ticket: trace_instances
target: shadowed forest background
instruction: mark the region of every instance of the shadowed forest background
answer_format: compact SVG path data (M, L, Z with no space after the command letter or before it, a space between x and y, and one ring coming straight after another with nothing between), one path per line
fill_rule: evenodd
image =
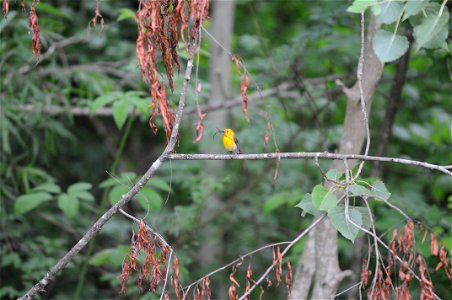
M156 117L158 132L154 134L149 125L151 102L148 83L142 80L136 53L137 25L135 19L138 1L100 1L100 10L105 24L90 24L96 9L96 1L43 1L35 7L39 18L41 49L39 60L31 52L32 31L29 26L28 11L23 11L17 1L11 1L7 17L0 20L0 120L1 124L0 203L0 299L15 299L31 288L83 235L101 215L127 192L165 148L166 141L162 118ZM213 137L218 128L234 128L243 153L282 152L335 152L340 146L347 101L339 82L351 87L356 81L356 70L360 53L360 16L346 11L352 2L344 1L212 1L200 49L192 75L176 148L176 153L224 153L220 135ZM269 160L201 161L166 161L150 181L124 209L162 235L177 253L182 285L186 286L210 272L264 245L292 240L313 222L313 215L300 216L302 210L295 206L324 179L318 167L328 171L331 160L296 160ZM408 52L396 61L386 64L374 94L369 120L370 136L370 155L405 158L444 166L452 164L452 77L450 32L444 49L414 49L411 25L403 22L397 30L411 41ZM94 239L47 287L37 299L157 299L161 293L140 292L136 273L129 279L125 293L121 295L121 268L139 226L120 214L116 214ZM448 252L452 251L451 221L452 203L452 177L439 172L400 164L366 162L360 178L365 181L382 180L391 194L390 202L427 229ZM340 234L337 241L340 269L352 271L339 283L337 294L361 280L362 260L367 259L368 239L362 234L352 243ZM422 243L423 234L416 232L415 249L424 256L437 295L444 299L452 298L450 278L442 270L434 271L440 259L432 254L431 241ZM378 235L389 244L394 229L402 230L407 222L396 210L379 201L370 202ZM260 277L274 259L271 247L244 259L234 276L244 291L248 266L252 266L253 279ZM231 267L210 277L211 298L228 299ZM230 54L239 56L249 74L248 105L249 124L242 112L241 80ZM177 108L188 55L182 42L178 44L181 73L174 76L174 93L167 89L171 107ZM299 240L284 258L284 276L288 275L287 260L291 264L295 278L307 238ZM277 286L272 272L273 286L265 290L264 299L287 299L288 291L284 280ZM196 144L197 103L205 114L203 138ZM409 289L414 300L419 298L421 287L413 278ZM339 296L352 299L358 296L356 288ZM250 298L259 299L257 288ZM444 9L450 12L452 6L447 2ZM375 268L371 257L369 271ZM371 16L366 14L366 28Z

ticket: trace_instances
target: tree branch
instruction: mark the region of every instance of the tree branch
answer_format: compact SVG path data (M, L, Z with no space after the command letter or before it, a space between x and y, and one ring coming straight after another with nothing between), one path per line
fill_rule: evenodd
M383 157L352 154L344 154L324 152L282 152L280 153L270 153L248 154L169 154L163 159L168 160L253 160L286 159L314 159L319 158L326 159L343 160L345 159L350 160L373 161L397 163L407 165L411 165L423 168L439 171L452 177L452 172L448 170L449 166L443 166L414 160L392 157Z
M89 107L65 107L57 105L49 105L41 106L33 104L25 104L19 106L19 110L27 112L42 112L48 115L58 115L66 113L77 116L113 116L113 109L110 107L104 107L100 108L93 113ZM248 100L250 104L256 104L257 101L266 97L281 95L282 93L290 91L296 88L296 83L292 82L286 82L277 86L248 95ZM203 105L199 106L200 110L204 113L210 112L226 108L232 108L236 106L240 106L242 102L242 95L234 97L231 101L224 101L220 103ZM343 75L328 75L328 76L306 79L303 80L303 84L310 85L319 85L329 81L332 81L343 77ZM99 70L103 64L96 65L98 66L86 65L73 66L70 68L76 70L91 71ZM193 114L197 113L197 106L189 106L184 111L185 114ZM106 72L109 72L120 77L124 77L122 73L111 66L111 70L107 68ZM141 113L137 111L133 112L130 109L129 115L134 114L140 117ZM114 74L112 70L116 70Z
M290 248L294 245L302 238L311 230L321 222L327 215L328 214L324 214L310 224L311 225L307 228L292 241L284 250L281 254L282 257L284 257L286 253L290 250ZM246 299L251 293L268 275L278 262L278 260L275 260L267 269L265 273L257 280L249 290L242 295L239 299L240 300Z
M183 88L181 90L178 109L176 115L175 122L168 145L157 160L155 160L147 171L135 185L131 189L128 193L122 196L121 200L112 207L100 217L73 248L51 268L49 272L23 296L18 299L22 300L29 300L39 292L44 291L44 289L49 283L88 243L102 228L111 217L115 214L138 193L141 189L150 179L161 166L163 162L166 158L174 149L182 116L192 68L193 66L193 58L196 46L192 45L189 48L189 56L185 72Z

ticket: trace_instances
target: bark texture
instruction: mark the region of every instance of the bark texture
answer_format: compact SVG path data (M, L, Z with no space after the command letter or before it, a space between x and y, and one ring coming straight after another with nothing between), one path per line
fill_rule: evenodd
M338 262L337 237L337 232L329 220L326 219L314 229L313 234L309 236L308 245L314 244L313 250L308 248L306 253L302 254L295 276L293 289L291 299L307 299L310 295L314 299L329 299L333 298L337 291L338 286L344 276L350 275L351 271L343 272L340 268ZM360 91L358 82L356 82L352 88L342 87L347 99L347 105L343 131L340 145L339 152L343 154L360 154L366 137L365 123L360 102ZM373 50L371 41L379 27L376 23L374 18L372 17L368 26L366 39L364 47L364 57L362 81L363 95L367 116L369 116L372 101L372 97L382 74L383 66L376 55ZM334 161L330 167L344 172L344 166L342 161ZM349 167L353 168L355 161L349 161ZM310 290L313 282L314 286L311 295ZM313 269L315 274L311 273Z

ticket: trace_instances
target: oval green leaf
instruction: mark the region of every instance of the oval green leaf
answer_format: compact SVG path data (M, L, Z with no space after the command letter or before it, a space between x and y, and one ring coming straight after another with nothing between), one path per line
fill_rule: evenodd
M395 60L401 57L408 49L409 43L406 37L399 35L380 29L376 34L373 40L373 47L376 54L382 63L390 62Z
M328 215L335 228L346 238L350 240L353 243L359 233L359 229L353 224L347 220L345 212L345 207L341 205L342 206L336 206L328 210ZM353 223L359 226L362 226L362 219L361 212L357 210L352 207L349 207L348 212L349 216Z
M48 182L37 186L33 188L33 191L39 191L51 193L57 194L61 192L61 187L56 184L52 182Z
M79 208L79 202L77 198L67 194L61 194L58 198L58 205L60 209L61 209L68 218L73 218L78 214Z
M129 103L124 101L116 101L113 105L113 117L116 124L120 130L123 126L127 118L129 107Z
M75 194L79 192L80 191L86 191L92 188L92 184L84 182L78 182L80 183L76 183L69 186L67 191L69 195L70 194Z
M312 215L316 216L321 214L322 213L313 206L311 194L308 193L304 195L303 198L295 207L301 208L303 210L301 214L302 218L303 217L308 213Z
M18 197L15 202L14 209L15 214L19 215L24 214L32 210L44 202L52 199L52 198L51 194L44 192L38 192L36 193L29 194L23 195Z
M337 198L336 196L321 185L316 185L313 190L311 195L312 199L313 206L318 210L327 210L337 205Z
M146 211L148 210L152 212L155 212L160 210L162 206L163 202L163 200L160 194L150 188L146 186L140 190L140 191L137 197L137 199L139 203Z

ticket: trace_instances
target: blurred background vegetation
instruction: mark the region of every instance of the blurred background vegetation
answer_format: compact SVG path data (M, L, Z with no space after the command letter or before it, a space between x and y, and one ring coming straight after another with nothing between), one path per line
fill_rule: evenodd
M137 28L133 17L138 4L133 1L101 1L101 12L105 20L104 32L93 26L88 34L88 24L95 12L95 1L41 1L37 8L43 48L40 63L31 54L31 36L28 24L28 12L21 10L18 3L12 1L8 16L0 21L1 134L0 191L0 255L1 276L0 299L12 299L21 295L37 281L76 243L102 212L122 195L148 167L166 146L163 128L154 136L147 123L150 107L149 88L141 79L135 52ZM267 161L229 161L213 176L207 172L205 161L167 161L157 175L126 209L135 216L146 217L147 223L164 236L177 252L181 269L181 280L186 284L246 253L266 244L292 239L312 221L311 217L302 218L295 204L321 180L321 175L312 161L281 161L278 179L272 184L275 163ZM337 75L347 84L354 83L359 49L359 17L346 12L349 2L331 1L236 1L232 46L224 45L242 58L252 77L249 94L283 83ZM249 108L251 127L247 125L239 106L227 110L229 127L236 129L244 153L274 152L276 143L281 151L334 151L339 144L346 100L332 80L321 80L319 84L307 83L257 101ZM387 155L413 159L444 165L452 162L451 130L452 94L450 52L443 50L412 51L401 101ZM121 264L129 248L131 235L136 226L122 216L117 214L102 230L94 242L71 262L41 297L52 299L105 299L119 298ZM452 186L450 177L436 172L394 164L386 164L382 177L392 195L391 200L409 215L432 229L450 252L452 248L451 224ZM216 124L214 119L206 119L204 139L194 146L196 116L188 113L182 124L177 152L185 153L223 152L219 139L212 139ZM387 64L375 97L370 120L372 142L371 155L375 151L396 69L393 64ZM405 225L402 216L378 202L374 207L378 233L383 234ZM197 251L205 242L203 231L217 228L221 235L210 237L221 241L221 253L206 267ZM199 104L207 103L210 85L208 75L211 40L205 36L199 62L199 77L203 87ZM254 274L261 274L271 262L271 251L263 251L246 260L236 278L243 278L248 263L253 265ZM452 299L449 281L441 271L430 274L440 297ZM352 244L341 237L339 244L341 268L346 269L352 264ZM154 299L158 294L140 293L135 278L131 278L125 299ZM215 193L223 204L207 218L202 218L203 207ZM240 79L231 63L232 96L240 96ZM214 284L229 286L229 270L211 277ZM303 248L302 240L287 257L295 267ZM430 257L428 245L417 243L433 270L439 259ZM264 136L269 115L274 127L268 147L264 147ZM176 76L175 92L169 96L175 107L183 76ZM287 292L283 286L268 291L272 297L285 298ZM187 105L196 106L193 87ZM364 175L371 176L372 164L367 162ZM184 49L181 44L182 67L185 63ZM327 168L330 162L321 160L322 167ZM352 284L344 280L341 290ZM208 29L213 25L208 20L204 25Z

